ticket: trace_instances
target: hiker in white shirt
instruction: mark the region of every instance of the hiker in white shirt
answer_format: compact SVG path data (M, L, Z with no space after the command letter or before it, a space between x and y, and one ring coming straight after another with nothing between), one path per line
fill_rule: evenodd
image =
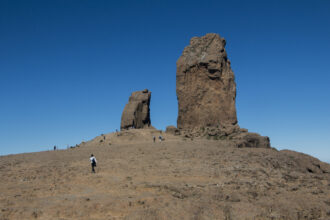
M92 170L92 172L95 173L95 169L97 161L93 154L92 153L90 159Z

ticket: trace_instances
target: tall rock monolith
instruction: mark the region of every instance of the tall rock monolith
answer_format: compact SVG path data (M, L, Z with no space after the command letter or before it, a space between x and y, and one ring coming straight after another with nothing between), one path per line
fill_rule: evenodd
M190 40L190 44L184 50L177 62L176 83L176 89L179 109L177 123L177 127L184 136L191 137L207 136L208 138L219 139L227 139L233 141L239 147L253 147L270 148L270 141L268 137L260 135L256 133L251 133L246 129L240 128L237 121L236 108L236 88L235 77L233 72L225 49L226 41L217 34L211 33L201 37L194 37Z
M225 49L226 41L217 34L210 33L202 37L194 37L190 40L190 44L184 50L181 56L177 61L176 84L176 89L179 108L177 123L178 129L192 129L204 127L228 126L237 125L237 120L235 103L236 93L236 87L234 74L231 68L230 63Z
M121 130L126 130L132 128L146 128L150 126L151 125L150 114L150 108L149 108L151 96L151 92L146 89L142 91L137 91L132 93L129 99L129 101L126 105L123 111L121 119Z

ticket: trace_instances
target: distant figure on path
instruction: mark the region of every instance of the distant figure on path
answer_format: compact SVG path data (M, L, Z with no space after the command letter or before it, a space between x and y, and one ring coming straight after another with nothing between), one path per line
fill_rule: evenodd
M56 149L56 145L54 145L54 152Z
M162 136L160 134L159 139L159 141L162 142Z
M157 137L153 136L153 142L155 143L156 138Z
M90 159L92 170L92 172L95 173L95 168L97 165L96 166L97 161L93 154L92 153Z

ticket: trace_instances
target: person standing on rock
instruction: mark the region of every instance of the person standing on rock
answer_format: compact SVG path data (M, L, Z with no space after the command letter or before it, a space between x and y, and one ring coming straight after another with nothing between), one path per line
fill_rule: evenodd
M97 165L96 166L97 161L93 154L92 153L90 159L92 170L92 172L95 173L95 168Z
M153 142L155 143L156 138L157 137L153 136Z

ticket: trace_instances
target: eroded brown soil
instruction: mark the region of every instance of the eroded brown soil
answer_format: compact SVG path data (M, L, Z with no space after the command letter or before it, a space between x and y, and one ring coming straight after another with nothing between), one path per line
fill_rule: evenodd
M0 219L84 219L88 220L99 219L227 219L330 219L330 165L304 154L288 151L277 151L273 149L235 148L230 142L223 140L214 141L202 139L189 140L164 134L165 141L152 143L152 135L158 136L160 132L153 130L136 130L123 132L118 136L114 133L101 136L74 149L4 156L0 158ZM91 173L89 157L92 152L98 160L97 174Z

